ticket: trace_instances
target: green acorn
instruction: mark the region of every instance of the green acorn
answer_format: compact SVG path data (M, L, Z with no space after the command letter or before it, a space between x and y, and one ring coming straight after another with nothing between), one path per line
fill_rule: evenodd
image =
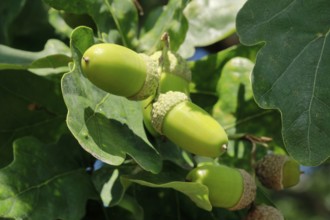
M190 101L189 100L188 96L181 92L176 92L170 91L160 95L155 103L153 103L152 110L152 124L155 130L166 137L178 146L187 151L200 156L213 157L217 157L225 151L228 140L226 132L218 122L204 110Z
M254 207L251 209L245 219L246 220L284 220L284 218L281 212L275 208L274 207L262 204Z
M254 201L256 194L256 186L252 176L245 171L241 169L237 169L228 167L223 165L207 164L195 168L189 172L186 178L189 181L200 183L208 187L209 193L209 199L212 206L216 207L225 208L231 210L238 210L242 209L246 207Z
M157 70L157 62L148 56L143 54L139 54L125 47L119 45L108 43L102 43L100 44L96 44L87 49L83 55L81 62L82 71L87 78L95 85L106 92L117 95L126 97L133 100L142 100L154 94L158 85L159 76Z
M260 182L266 187L270 189L279 190L290 187L294 186L299 183L300 175L301 173L299 164L291 158L285 155L279 155L271 154L265 156L262 160L257 163L256 169L256 174Z
M160 51L158 51L150 57L158 62L159 69L158 69L160 77L158 91L158 93L165 93L169 91L177 91L185 93L187 95L189 95L189 84L191 80L191 72L185 60L179 55L168 50L165 54ZM145 126L150 133L154 136L158 136L160 134L152 127L151 119L152 103L155 97L156 96L150 96L150 97L142 101L143 118Z

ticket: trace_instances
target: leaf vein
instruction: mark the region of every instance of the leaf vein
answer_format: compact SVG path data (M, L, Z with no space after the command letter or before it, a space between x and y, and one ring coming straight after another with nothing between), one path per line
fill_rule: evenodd
M79 168L81 169L71 170L57 175L49 179L44 181L37 185L35 185L23 190L12 196L5 199L4 200L12 198L16 198L14 199L17 200L17 198L23 194L28 192L34 189L38 189L38 190L43 187L50 183L50 182L54 181L59 178L63 178L64 177L72 174L77 172L84 171L84 169L83 168Z
M271 86L260 98L262 101L266 95L271 92L276 85L280 80L281 79L285 76L289 69L304 52L308 47L309 45L313 43L321 37L318 36L312 40L304 47L300 51L292 60L289 64L284 70L278 78L273 82Z
M322 59L324 52L325 45L327 40L327 36L329 35L330 29L324 37L324 39L322 47L318 61L315 71L313 83L313 87L310 101L308 109L308 119L307 138L307 145L309 153L309 160L311 160L311 155L310 138L310 129L312 122L312 117L311 112L312 106L315 96L316 82L318 77L319 71L320 63Z
M290 6L294 4L297 0L294 0L290 3L284 8L278 12L276 13L268 19L263 21L259 23L258 23L248 30L247 32L254 32L257 27L258 27L273 20L274 19L278 16L282 14L287 11L290 7Z

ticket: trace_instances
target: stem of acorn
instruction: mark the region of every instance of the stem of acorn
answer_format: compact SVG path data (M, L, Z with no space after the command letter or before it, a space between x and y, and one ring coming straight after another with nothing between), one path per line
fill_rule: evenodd
M144 15L144 11L142 6L141 5L138 0L135 0L133 1L135 6L138 10L139 11L139 15L142 16Z
M83 60L87 63L88 63L90 59L88 58L90 57L82 57Z
M168 33L166 32L164 32L160 39L160 40L162 44L162 54L159 59L160 70L160 74L161 74L164 68L164 63L166 63L165 60L168 61L168 52L170 48L170 38ZM156 91L155 97L154 97L153 101L156 100L160 93L159 89L159 85Z

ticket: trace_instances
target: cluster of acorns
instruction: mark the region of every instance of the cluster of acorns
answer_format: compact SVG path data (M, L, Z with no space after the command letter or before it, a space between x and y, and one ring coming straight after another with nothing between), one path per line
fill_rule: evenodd
M177 54L167 50L157 52L150 56L139 54L123 46L107 43L92 45L83 55L81 62L83 74L96 86L109 93L125 97L132 100L141 101L145 127L154 136L163 135L184 150L197 155L215 158L224 153L228 142L227 134L220 124L209 114L189 100L189 85L191 78L191 73L185 60ZM258 206L252 205L256 195L256 184L253 177L244 170L217 164L204 164L192 169L186 177L187 181L202 183L209 188L209 200L213 207L219 207L231 210L238 210L250 207L249 213L246 219L263 220L279 220L284 218L274 207L263 205ZM298 164L286 156L274 155L268 155L257 164L256 171L257 177L263 185L269 188L278 190L298 184L300 172Z

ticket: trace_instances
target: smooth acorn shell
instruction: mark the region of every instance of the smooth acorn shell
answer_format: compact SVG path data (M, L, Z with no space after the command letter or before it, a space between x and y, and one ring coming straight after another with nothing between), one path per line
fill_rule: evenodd
M178 146L189 152L200 156L213 157L218 157L223 153L228 142L228 138L226 132L218 122L204 110L190 101L184 93L171 91L160 95L156 103L153 104L152 115L152 123L154 128L160 133L164 135Z
M212 206L217 207L225 208L231 210L238 210L244 208L250 204L255 198L256 191L256 187L254 182L251 176L244 171L239 169L231 168L223 165L207 164L195 168L189 172L186 178L187 180L200 183L208 187L209 193L209 199Z
M256 170L256 174L260 182L267 188L277 190L281 190L285 188L291 187L299 183L300 175L300 168L298 163L289 157L285 155L280 155L270 154L265 156L265 157L257 163Z
M282 171L282 182L283 188L288 188L297 185L299 182L301 173L299 164L296 161L292 160L289 159L284 163Z
M200 156L217 157L224 152L224 147L228 142L227 135L224 130L217 121L212 118L209 114L199 107L193 103L189 101L181 102L168 112L167 116L165 118L162 129L163 134L183 149Z
M119 45L108 43L103 43L99 44L96 44L87 49L83 55L81 62L82 69L85 76L95 85L106 92L129 98L134 96L140 92L144 88L148 74L148 70L150 73L150 63L145 60L143 56L125 47ZM151 87L151 93L155 91L157 85ZM142 99L152 95L148 94L143 97L138 97ZM156 72L156 65L155 70Z

